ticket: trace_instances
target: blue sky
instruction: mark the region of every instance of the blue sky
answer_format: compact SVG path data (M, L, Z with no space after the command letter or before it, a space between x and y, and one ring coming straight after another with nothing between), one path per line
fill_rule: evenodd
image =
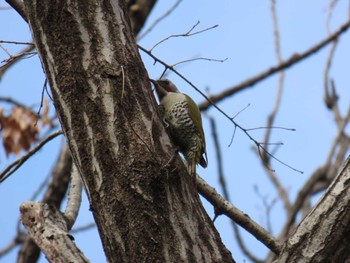
M200 20L197 31L218 24L215 29L190 37L173 38L163 43L154 50L155 55L170 64L195 57L222 59L228 58L224 63L197 61L179 66L178 70L203 91L209 90L207 94L215 94L261 72L266 69L277 64L274 46L270 1L207 1L192 0L182 2L176 11L155 28L155 29L138 43L148 49L162 39L170 35L184 33ZM274 125L297 129L296 131L272 130L272 141L285 143L276 153L276 157L305 173L300 174L276 162L272 162L274 168L293 201L299 189L315 169L324 162L336 131L332 114L325 107L323 101L323 74L330 46L286 71L284 91L280 110ZM252 142L240 131L236 132L232 145L229 147L234 127L225 117L213 108L206 113L216 118L223 157L224 170L232 203L259 223L266 227L265 212L261 198L253 191L256 185L261 194L271 200L278 195L266 175L259 159L252 149ZM64 139L58 138L45 147L4 183L0 185L0 209L7 212L0 219L0 248L6 245L15 233L20 203L29 199L39 183L48 175ZM309 0L277 1L277 14L279 21L282 57L286 59L296 53L302 52L326 37L326 18L329 1ZM235 120L245 128L264 126L275 99L279 75L274 75L254 86L229 98L218 104L231 117L250 104ZM24 60L9 71L0 82L0 96L11 96L28 105L39 105L44 78L39 60L36 56ZM349 75L345 69L349 69L350 53L349 48L350 36L349 32L342 36L334 58L331 75L335 79L342 113L349 107ZM31 37L27 24L12 10L0 10L0 23L9 27L0 27L0 40L30 41ZM92 262L101 262L104 257L95 229L74 236L78 245ZM203 115L209 161L208 169L199 168L198 171L205 180L219 191L215 154L208 119ZM229 248L237 262L250 262L238 249L228 218L220 216L215 223L225 244ZM339 0L331 21L331 29L334 30L347 20L348 2ZM277 234L286 216L280 201L276 203L271 215L273 233ZM192 96L199 103L205 99L172 72L168 76L183 92ZM268 250L253 237L242 230L247 246L259 257L263 258ZM158 78L164 69L160 64L153 65L153 60L141 52L142 58L151 78ZM172 5L175 1L159 1L148 20L149 24ZM93 220L85 197L76 226L80 226ZM15 157L6 158L1 152L0 168L4 169ZM16 252L0 259L1 262L15 262ZM250 132L256 140L262 141L264 131ZM5 45L9 52L14 54L22 47L11 45ZM213 210L211 205L203 201L209 215L213 217ZM0 50L0 61L7 57L5 52ZM43 257L40 262L47 262Z

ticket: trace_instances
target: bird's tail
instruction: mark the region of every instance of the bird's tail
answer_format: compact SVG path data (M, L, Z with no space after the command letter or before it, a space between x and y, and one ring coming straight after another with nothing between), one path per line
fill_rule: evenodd
M200 158L199 163L203 168L206 168L208 164L208 160L206 151L205 150L203 154Z

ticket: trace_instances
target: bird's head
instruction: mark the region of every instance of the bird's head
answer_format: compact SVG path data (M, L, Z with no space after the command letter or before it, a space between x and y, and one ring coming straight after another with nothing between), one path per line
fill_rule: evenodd
M177 88L171 81L167 79L163 79L155 80L151 79L151 81L154 85L156 90L156 92L160 100L169 93L180 93L180 92Z
M164 89L168 92L171 92L180 93L180 92L174 84L170 80L166 79L161 79L156 82Z

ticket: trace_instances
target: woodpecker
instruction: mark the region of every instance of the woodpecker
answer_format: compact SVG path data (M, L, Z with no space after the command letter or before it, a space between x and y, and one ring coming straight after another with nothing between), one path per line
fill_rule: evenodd
M179 149L179 150L184 156L188 164L188 171L192 176L196 176L196 165L199 164L206 169L207 165L207 158L205 138L204 131L203 131L201 114L197 105L188 95L181 93L171 81L167 79L160 79L159 81L151 80L155 87L160 103L159 108L164 122L169 130L170 135L173 142Z

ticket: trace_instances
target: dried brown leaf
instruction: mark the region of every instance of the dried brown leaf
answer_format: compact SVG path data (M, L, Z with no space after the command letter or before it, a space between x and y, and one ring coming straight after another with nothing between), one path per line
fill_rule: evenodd
M22 150L26 151L30 149L31 144L37 141L37 136L39 132L39 128L35 124L37 116L31 110L21 107L15 106L12 111L8 116L5 115L3 109L0 109L0 125L3 138L3 143L5 150L7 156L12 153L18 155Z

